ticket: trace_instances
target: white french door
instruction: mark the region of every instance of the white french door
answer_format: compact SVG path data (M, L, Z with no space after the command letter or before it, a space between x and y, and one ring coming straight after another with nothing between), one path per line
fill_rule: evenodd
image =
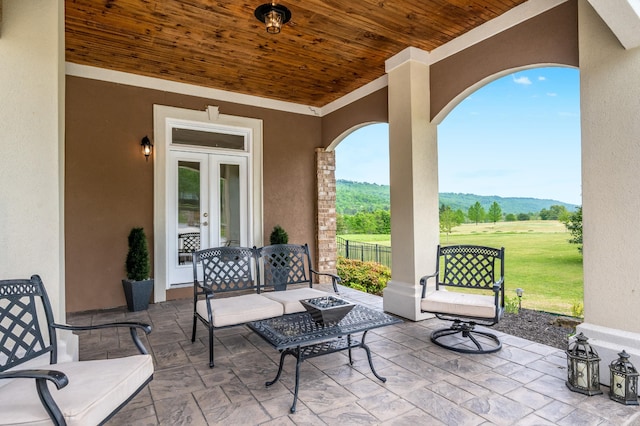
M192 251L210 247L248 245L248 181L247 156L231 155L212 152L200 152L171 150L169 154L169 184L167 196L167 243L169 267L169 286L193 282Z
M154 104L154 302L165 301L170 289L193 284L192 250L225 245L260 246L263 240L262 190L262 121L257 119L220 114L217 107L211 105L201 111Z

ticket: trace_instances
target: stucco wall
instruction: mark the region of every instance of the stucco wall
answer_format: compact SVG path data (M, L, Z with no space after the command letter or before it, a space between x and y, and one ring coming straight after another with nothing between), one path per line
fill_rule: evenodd
M435 117L454 99L462 95L462 100L468 95L465 91L480 82L492 76L504 75L505 71L521 67L538 66L557 64L578 67L578 43L577 0L571 0L565 3L453 55L431 65L431 119Z
M640 303L640 263L637 258L640 251L640 178L637 171L640 159L640 47L625 51L613 34L585 0L580 9L581 124L582 128L584 275L585 322L607 327L640 333L640 323L634 318Z
M2 129L0 147L0 243L3 252L0 258L1 279L28 278L35 273L41 275L51 299L56 319L63 322L65 316L62 253L61 205L62 193L60 189L61 171L60 141L64 131L61 119L62 87L60 81L64 53L62 48L63 32L62 27L63 2L47 0L4 0L2 14L2 31L0 42L0 129Z
M127 247L127 236L132 226L144 226L149 240L149 246L153 248L153 161L146 162L139 149L140 140L146 135L153 139L153 103L202 110L209 105L219 106L220 113L262 119L264 134L263 148L264 224L263 234L266 242L274 225L280 224L287 230L291 242L315 244L315 220L314 191L315 169L314 149L320 145L320 118L288 113L106 82L68 76L66 106L66 218L67 311L72 312L125 305L121 284ZM188 297L193 293L191 289L169 290L167 298Z
M356 129L360 127L364 124L368 124L382 122L388 122L388 91L386 87L370 94L338 110L326 115L322 119L322 147L327 147L336 142L336 139L343 138Z

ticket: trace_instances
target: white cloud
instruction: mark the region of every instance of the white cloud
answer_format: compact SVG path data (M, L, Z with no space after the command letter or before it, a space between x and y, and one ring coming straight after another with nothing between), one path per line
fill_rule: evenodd
M543 76L539 76L538 79L538 81L545 81L546 79L547 78Z
M513 81L518 84L526 85L530 85L532 84L531 80L527 77L516 77L514 74L513 76Z
M557 96L557 93L552 92L548 92L546 95L550 97L554 97Z

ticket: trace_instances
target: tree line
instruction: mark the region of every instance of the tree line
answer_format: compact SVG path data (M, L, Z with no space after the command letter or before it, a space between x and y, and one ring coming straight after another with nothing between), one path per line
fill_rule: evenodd
M539 219L544 220L559 220L566 223L572 213L567 210L565 206L559 205L554 205L534 213L504 214L499 203L493 202L487 211L478 201L469 207L465 213L462 209L453 210L445 204L441 204L439 213L440 225L440 230L449 234L454 227L464 223L486 223L504 221L522 221ZM337 214L337 234L390 234L390 214L388 210L377 209L373 211L360 211L354 214Z

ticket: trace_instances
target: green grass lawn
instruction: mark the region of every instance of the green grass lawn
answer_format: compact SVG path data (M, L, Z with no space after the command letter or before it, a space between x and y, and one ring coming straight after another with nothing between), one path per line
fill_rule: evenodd
M505 247L505 284L507 297L515 297L515 289L519 287L523 289L522 307L567 315L571 315L574 303L583 302L583 279L582 256L577 249L577 245L568 243L569 235L562 224L556 221L524 221L520 222L500 222L496 224L465 224L455 228L449 236L441 233L440 240L442 245L461 244L484 245L494 247ZM351 240L384 245L390 245L390 235L340 235L340 237Z

